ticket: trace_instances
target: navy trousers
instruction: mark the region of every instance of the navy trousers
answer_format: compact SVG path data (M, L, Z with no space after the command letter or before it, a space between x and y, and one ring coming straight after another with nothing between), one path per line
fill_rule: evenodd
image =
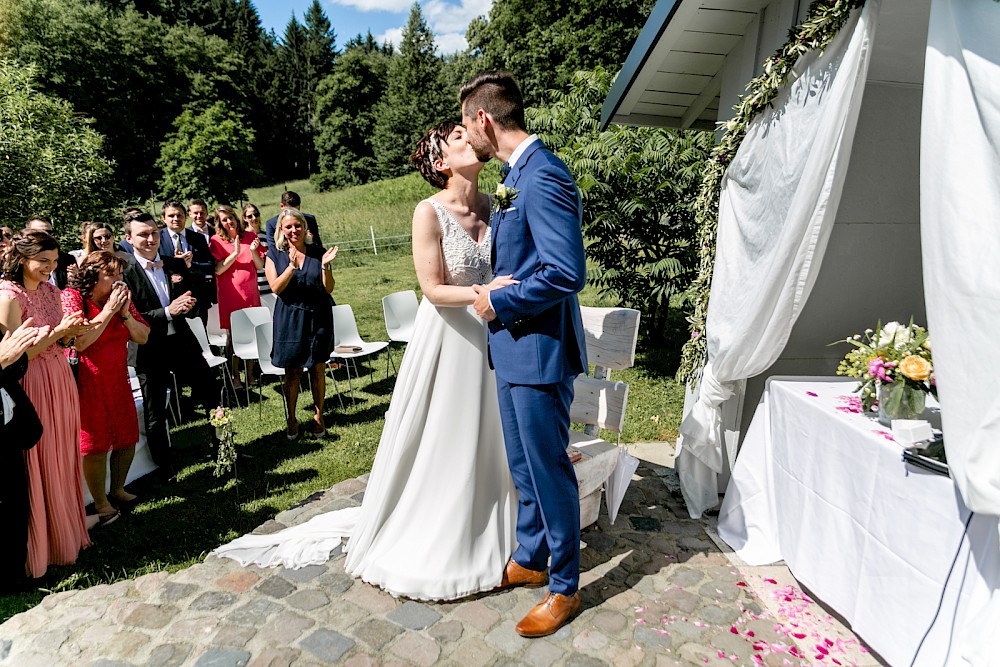
M513 555L514 561L526 568L537 571L550 567L549 592L570 596L577 591L579 583L580 559L580 523L579 494L576 476L566 451L570 421L569 410L572 401L574 376L558 383L542 385L518 385L505 382L497 376L497 382L501 417L509 466L519 499L516 535L519 546Z

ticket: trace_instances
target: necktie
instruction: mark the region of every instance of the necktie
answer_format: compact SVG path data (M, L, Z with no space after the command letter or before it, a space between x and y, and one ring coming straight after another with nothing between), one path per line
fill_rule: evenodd
M162 260L152 261L147 260L146 265L146 270L155 270L162 269L163 265Z
M508 163L504 163L501 170L501 180L505 180L509 173L511 169L511 167Z
M174 236L175 247L178 252L183 253L185 252L183 243L183 239L182 239L179 234Z

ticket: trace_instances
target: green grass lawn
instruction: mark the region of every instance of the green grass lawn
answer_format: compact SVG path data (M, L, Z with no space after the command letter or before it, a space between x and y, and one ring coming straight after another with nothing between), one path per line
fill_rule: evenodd
M396 375L386 376L385 354L359 364L362 377L354 382L354 402L349 398L343 370L336 372L344 405L342 409L333 385L329 383L325 412L329 435L324 441L305 439L291 443L284 437L283 409L277 383L264 386L261 404L254 395L249 406L235 410L237 449L254 457L238 466L235 476L215 477L210 462L209 426L193 422L172 430L171 437L183 467L176 484L166 485L151 479L140 480L129 488L142 499L133 512L109 527L92 531L93 546L83 551L75 566L52 567L35 592L0 598L0 621L35 605L48 592L108 583L157 571L176 571L202 560L209 550L250 530L313 493L370 470ZM408 233L414 203L433 192L415 175L388 181L329 193L317 193L306 180L286 185L302 196L304 210L317 215L324 240L335 242L368 236L368 225L377 225L379 236ZM675 351L640 347L635 367L612 374L614 379L630 383L630 393L623 442L675 439L683 402L683 389L672 380L678 359ZM374 254L359 250L345 253L336 261L336 301L353 306L360 333L367 340L386 339L380 297L395 291L418 288L408 246ZM250 196L266 216L274 215L283 185L251 191ZM581 295L583 305L610 306L589 286ZM299 396L298 416L303 426L309 417L310 397L306 391ZM397 346L391 351L397 368L402 354ZM190 417L194 406L184 404Z

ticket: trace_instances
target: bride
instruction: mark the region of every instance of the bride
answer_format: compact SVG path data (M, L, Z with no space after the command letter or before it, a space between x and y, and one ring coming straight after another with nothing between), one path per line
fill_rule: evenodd
M463 127L446 120L420 139L411 160L425 179L442 191L418 204L413 215L413 261L424 298L418 310L414 332L403 359L362 505L328 513L271 535L245 535L209 554L233 558L242 563L295 568L325 562L347 537L345 571L398 596L420 599L454 599L497 587L514 545L517 498L506 461L494 376L488 365L486 326L471 307L476 295L471 285L491 281L490 197L478 191L478 175L484 165L475 155ZM492 278L496 287L516 283L510 276Z

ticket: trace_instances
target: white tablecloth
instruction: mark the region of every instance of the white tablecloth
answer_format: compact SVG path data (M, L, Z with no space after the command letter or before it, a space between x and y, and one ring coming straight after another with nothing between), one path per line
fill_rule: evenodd
M962 664L958 647L963 621L985 605L992 590L1000 585L1000 544L996 517L973 515L966 531L969 515L951 479L903 463L902 448L875 419L840 410L855 384L842 378L771 378L742 446L719 516L719 535L751 566L784 560L796 578L849 622L853 630L892 665L927 665Z
M136 445L135 455L126 478L127 484L157 469L157 467L153 462L147 444L143 412L143 401L137 378L132 377L131 381L134 403L137 414L139 429L139 439ZM93 502L92 496L85 482L83 482L84 504ZM110 491L110 456L109 459L109 471L106 483Z

